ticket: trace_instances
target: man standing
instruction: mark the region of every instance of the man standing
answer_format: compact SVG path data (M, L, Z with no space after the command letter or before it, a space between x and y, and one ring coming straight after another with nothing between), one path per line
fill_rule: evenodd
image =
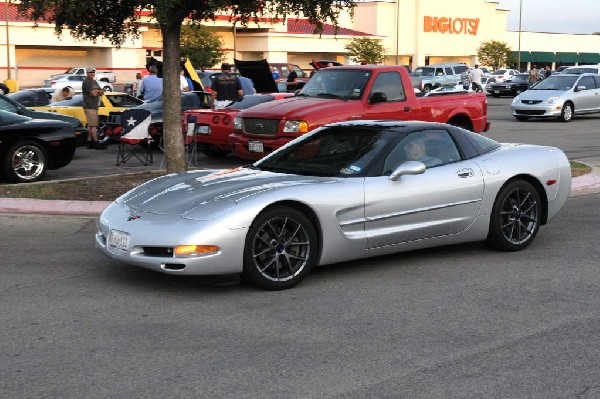
M223 63L221 66L221 74L213 80L211 87L212 91L211 95L212 105L211 103L212 108L217 109L224 108L232 102L243 96L243 89L239 78L235 75L231 74L231 66L227 63Z
M101 97L104 93L104 91L95 79L95 69L91 68L86 71L86 77L82 83L83 107L87 122L88 134L87 148L101 150L106 149L106 145L102 144L98 142L97 132L99 124L98 109Z
M463 86L463 89L468 91L471 87L471 81L470 72L471 72L470 68L466 67L468 68L462 73L461 74L461 82Z
M475 63L474 69L472 70L470 75L472 83L472 87L473 91L478 92L483 92L482 84L483 72L480 68L479 70L479 65Z
M298 77L293 64L288 64L288 68L287 87L287 91L290 92L295 92L297 88L297 81Z
M147 68L150 74L143 78L141 86L140 93L143 98L145 102L153 102L162 100L163 92L163 80L157 76L158 69L155 65L151 65Z
M532 67L529 73L528 81L529 85L531 85L537 82L539 77L538 75L538 71L537 70L536 65L532 65Z

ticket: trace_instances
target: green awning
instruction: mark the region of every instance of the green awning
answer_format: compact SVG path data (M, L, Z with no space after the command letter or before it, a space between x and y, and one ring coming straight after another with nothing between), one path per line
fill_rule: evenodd
M554 62L558 60L555 53L553 52L542 52L532 51L531 54L532 58L538 63L550 63Z
M556 54L558 58L561 63L579 63L581 62L581 58L579 57L578 53L572 52L557 52Z
M530 62L534 61L529 51L521 51L520 54L520 61L523 62ZM512 54L515 62L518 62L519 58L519 52L517 51L513 51Z
M584 64L593 64L600 63L600 54L598 53L579 53L579 55L583 61Z

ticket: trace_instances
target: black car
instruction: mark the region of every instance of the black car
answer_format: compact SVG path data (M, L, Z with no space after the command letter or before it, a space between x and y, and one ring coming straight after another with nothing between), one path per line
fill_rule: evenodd
M9 112L0 110L0 163L1 167L0 172L2 178L14 183L34 182L42 178L48 169L52 170L66 166L72 161L76 147L76 137L73 127L68 123L57 120L39 120Z
M507 96L515 96L528 89L530 85L528 81L529 75L526 73L521 73L511 77L510 79L499 83L495 82L490 84L489 81L486 86L486 90L494 97Z
M26 89L20 90L16 92L8 94L7 96L25 107L29 107L46 106L50 104L50 97L44 89L39 88L37 89Z
M15 101L14 96L5 96L0 94L0 110L7 111L16 114L29 117L35 119L40 119L57 120L65 122L72 126L77 137L78 145L84 145L87 139L87 130L83 125L79 119L71 116L52 112L38 111L29 109L19 102ZM16 92L15 95L20 92Z

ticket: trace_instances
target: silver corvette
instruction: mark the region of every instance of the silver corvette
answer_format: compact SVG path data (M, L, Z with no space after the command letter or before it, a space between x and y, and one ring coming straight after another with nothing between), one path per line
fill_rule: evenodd
M448 125L422 122L354 121L327 125L297 139L250 166L226 170L202 170L164 176L145 183L123 195L103 211L97 222L96 245L106 255L124 263L170 274L199 275L241 273L245 281L260 287L273 290L289 288L301 281L314 266L434 246L484 240L496 249L507 251L521 250L532 242L539 229L559 212L570 194L571 176L569 162L562 151L553 147L517 144L500 144L483 136Z

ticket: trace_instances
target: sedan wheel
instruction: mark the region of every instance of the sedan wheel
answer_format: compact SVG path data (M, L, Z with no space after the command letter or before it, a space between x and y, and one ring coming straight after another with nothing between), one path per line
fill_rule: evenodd
M45 174L47 167L47 158L45 150L38 143L31 141L22 141L14 144L10 147L6 157L4 167L7 179L12 182L16 182L20 183L37 181Z
M560 120L564 122L569 122L572 120L573 116L573 105L570 103L565 103L561 112Z
M522 180L516 180L507 184L499 193L494 204L490 221L490 226L487 241L490 245L498 249L506 251L517 251L523 249L532 242L539 229L542 210L539 194L531 184Z
M311 270L315 262L317 254L317 239L315 230L309 219L297 210L284 206L279 206L268 210L257 217L247 235L244 252L243 278L253 285L270 290L278 290L290 288L300 282Z

